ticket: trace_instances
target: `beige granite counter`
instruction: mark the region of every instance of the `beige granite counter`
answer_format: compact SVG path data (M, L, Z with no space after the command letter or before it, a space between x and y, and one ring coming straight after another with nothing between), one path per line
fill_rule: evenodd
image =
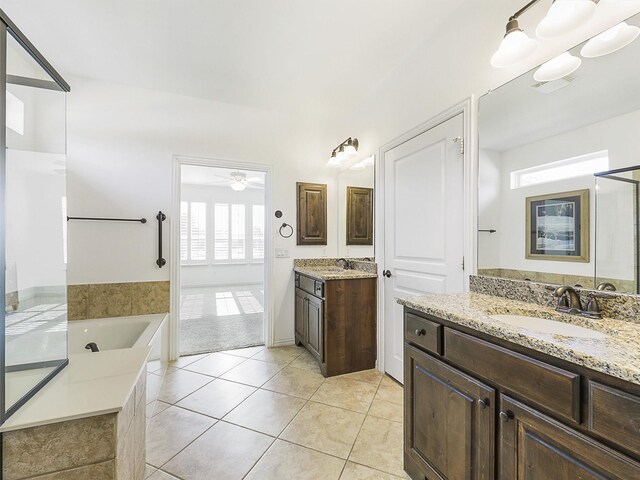
M334 280L356 279L373 278L377 278L377 274L361 270L345 269L335 266L322 265L318 266L294 266L294 271L321 281Z
M556 312L553 308L479 293L462 293L458 294L430 295L398 298L397 302L402 305L513 343L640 385L640 324L627 321L608 318L595 320ZM603 339L580 338L541 333L536 331L510 325L491 318L491 316L501 314L525 315L564 321L607 334Z

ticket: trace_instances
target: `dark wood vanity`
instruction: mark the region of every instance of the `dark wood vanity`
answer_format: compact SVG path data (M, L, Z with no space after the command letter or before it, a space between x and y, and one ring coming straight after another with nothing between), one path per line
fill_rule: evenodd
M359 278L332 280L321 280L296 272L295 277L295 341L297 345L304 345L312 355L318 359L322 373L326 377L375 368L376 354L376 278Z
M405 469L414 480L500 479L505 480L553 480L640 479L640 386L485 334L405 307L404 321L405 329L405 419L404 454Z

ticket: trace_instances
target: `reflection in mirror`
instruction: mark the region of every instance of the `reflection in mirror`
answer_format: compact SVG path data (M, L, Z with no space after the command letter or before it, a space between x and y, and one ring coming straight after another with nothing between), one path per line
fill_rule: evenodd
M338 256L354 258L374 258L373 222L373 193L375 177L374 168L375 161L373 155L363 160L359 160L338 174Z
M6 269L5 278L5 411L11 413L19 402L67 361L66 240L66 104L65 93L13 37L7 35L6 185L5 194L6 207L5 252Z
M618 236L617 218L623 194L614 194L596 207L595 173L636 165L640 148L640 90L637 85L640 74L640 39L615 52L595 58L584 58L580 69L568 76L549 82L536 82L532 71L481 97L479 107L478 274L595 288L596 261L602 279L620 279L621 271L601 266L607 255L602 249L629 251L635 249L631 232ZM636 292L635 284L620 283L620 290ZM640 25L640 14L626 21L633 25ZM601 239L605 234L603 229L610 229L610 244ZM579 57L583 44L569 51ZM617 191L624 187L610 187Z
M640 251L640 224L639 220L640 198L640 165L619 171L606 172L596 175L596 250L597 254L595 268L597 289L606 290L614 290L631 293L640 293L640 267L638 255Z

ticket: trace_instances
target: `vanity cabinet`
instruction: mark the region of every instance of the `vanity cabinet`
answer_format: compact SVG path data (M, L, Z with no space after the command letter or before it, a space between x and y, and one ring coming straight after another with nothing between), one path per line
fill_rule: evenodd
M318 360L322 374L327 377L375 368L376 352L376 278L360 278L323 281L295 272L295 341L297 345L303 345Z
M640 479L640 387L636 385L465 328L448 321L405 308L405 416L404 451L405 469L414 480L500 479L505 480L619 480Z

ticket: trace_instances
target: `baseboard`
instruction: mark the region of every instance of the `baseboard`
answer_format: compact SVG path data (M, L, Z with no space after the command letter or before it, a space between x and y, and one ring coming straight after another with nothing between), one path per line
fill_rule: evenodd
M293 338L289 338L291 339L275 340L273 342L273 347L288 346L295 345L295 339Z

